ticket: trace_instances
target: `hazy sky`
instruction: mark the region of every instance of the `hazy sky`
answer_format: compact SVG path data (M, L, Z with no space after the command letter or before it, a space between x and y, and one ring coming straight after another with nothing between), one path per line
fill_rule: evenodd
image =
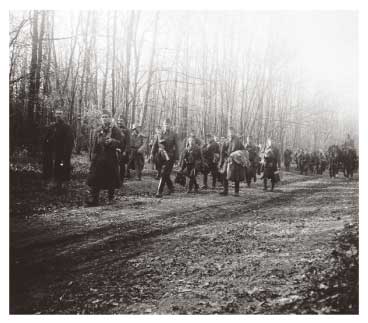
M311 86L320 87L331 91L340 95L348 100L357 100L358 86L358 16L356 12L340 11L335 12L314 12L292 13L281 15L280 19L284 19L284 25L286 33L289 37L290 42L295 44L297 52L297 61L301 66L306 79Z

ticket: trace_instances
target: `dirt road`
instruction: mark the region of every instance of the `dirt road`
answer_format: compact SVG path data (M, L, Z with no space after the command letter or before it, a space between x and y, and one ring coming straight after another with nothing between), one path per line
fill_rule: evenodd
M317 275L331 266L331 254L336 248L336 236L348 225L358 223L358 179L348 180L344 178L331 179L326 176L302 176L292 173L285 173L283 180L273 193L262 191L261 183L252 184L252 188L241 187L240 197L222 197L210 190L197 195L180 192L162 199L155 199L149 195L121 198L114 204L91 208L61 208L25 218L17 216L10 219L11 286L10 313L175 313L307 313L320 311L317 304L301 311L299 304L305 302L304 293L310 287L311 275ZM138 184L152 189L156 182L147 176Z

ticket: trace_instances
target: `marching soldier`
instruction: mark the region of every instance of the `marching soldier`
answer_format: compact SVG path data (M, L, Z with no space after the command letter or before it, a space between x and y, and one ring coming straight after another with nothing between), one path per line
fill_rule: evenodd
M327 167L328 162L326 156L321 148L318 152L318 156L319 162L317 170L317 174L318 174L322 175L325 170Z
M114 197L114 190L121 187L121 183L119 169L119 158L117 149L121 149L123 137L118 127L112 125L112 119L111 114L108 110L103 110L101 118L102 125L95 130L93 137L91 153L91 161L90 172L88 176L87 183L91 190L91 198L86 201L87 206L97 206L99 203L99 194L101 189L107 189L109 202L112 202Z
M215 137L210 134L206 135L208 142L202 148L203 157L204 161L203 170L203 189L208 189L208 174L211 173L212 177L212 188L216 188L216 180L218 177L218 164L220 157L220 148L219 144L215 141Z
M228 165L230 161L230 154L238 150L244 150L244 146L239 138L235 134L235 129L232 127L230 127L228 133L228 140L223 144L220 156L220 165L222 165L222 172L224 175L223 180L223 184L224 190L219 194L227 196L228 194L228 188L229 184L227 171ZM235 196L239 196L240 180L242 180L242 174L241 174L243 170L237 167L233 176L235 184Z
M160 175L162 166L159 156L158 151L152 156L152 162L154 163L156 171L157 171L156 179L160 179ZM161 133L161 126L157 126L156 129L154 137L152 141L152 142L151 151L152 149L153 143L157 140L159 140Z
M137 176L137 177L140 182L141 178L141 174L144 166L144 151L145 145L143 133L142 135L139 130L139 126L133 124L132 129L130 140L130 152L129 165L129 169L135 169Z
M79 136L76 139L76 153L79 154L82 152L80 151L84 151L88 152L89 131L88 119L84 118L82 123Z
M292 152L291 150L287 148L284 152L284 163L285 169L288 171L289 170L292 159Z
M54 180L59 191L62 187L62 183L70 181L71 166L70 162L72 151L74 144L74 139L73 132L70 126L66 124L63 118L63 110L56 110L55 113L56 122L49 126L43 144L43 173L45 181Z
M221 158L221 157L223 150L224 145L226 141L226 138L224 137L220 137L218 142L220 151L220 159L218 163L218 180L221 186L222 185L223 185L224 176L225 176L224 172L220 171L221 170L223 169L223 165L225 160L225 158Z
M263 176L264 184L264 189L266 192L267 188L267 179L271 179L271 191L273 191L276 180L275 173L280 167L281 161L279 149L273 144L270 138L267 141L266 147L264 155L264 172Z
M199 184L196 181L196 177L200 169L203 164L203 156L199 146L195 143L195 139L191 136L188 140L188 146L184 150L183 154L183 158L181 168L182 174L186 168L186 174L189 178L189 187L187 193L191 193L194 186L194 193L198 193Z
M126 121L122 114L118 118L118 126L121 132L121 133L124 137L124 142L125 144L120 154L120 162L119 160L120 168L120 177L122 183L124 179L124 178L128 171L127 168L129 160L130 148L130 132L126 125Z
M258 166L259 161L258 148L253 142L253 137L251 136L247 136L247 142L245 146L245 150L247 150L249 156L250 166L247 170L246 174L246 178L248 187L250 187L250 185L252 178L256 183L256 174Z
M171 129L171 123L170 119L165 119L163 123L162 130L160 136L156 137L152 147L151 154L150 158L152 159L154 155L158 152L160 143L164 145L165 148L163 152L164 152L162 162L162 166L161 170L160 179L157 192L155 197L161 198L165 185L167 185L170 194L174 192L174 187L170 177L174 164L179 158L179 150L177 134Z

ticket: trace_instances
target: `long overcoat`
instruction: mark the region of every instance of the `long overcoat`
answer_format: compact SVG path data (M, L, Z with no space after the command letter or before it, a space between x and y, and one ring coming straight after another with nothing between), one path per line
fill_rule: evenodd
M221 149L220 158L220 162L222 173L225 173L227 179L233 181L243 181L245 177L245 168L238 164L234 163L231 164L231 167L229 167L230 159L230 154L235 151L240 150L244 150L245 148L241 141L237 136L233 136L229 141L225 142Z
M71 165L70 161L74 143L74 135L71 127L63 121L52 124L48 127L46 135L44 139L43 148L44 157L43 162L43 168L44 176L46 179L54 175L55 180L60 181L67 181L70 179L71 169Z
M95 187L99 189L112 189L121 187L121 182L119 174L119 155L117 149L122 149L123 141L123 137L117 126L107 127L101 126L96 129L93 136L91 154L91 162L90 171L88 176L87 183L90 187ZM106 144L107 137L112 139L110 143Z

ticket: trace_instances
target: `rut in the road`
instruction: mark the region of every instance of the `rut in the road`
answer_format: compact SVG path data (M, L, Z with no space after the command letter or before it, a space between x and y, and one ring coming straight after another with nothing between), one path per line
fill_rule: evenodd
M328 183L324 184L320 183L312 188L299 188L286 193L279 194L275 193L265 193L270 195L255 201L245 200L241 196L240 200L225 201L203 207L196 207L190 210L186 209L167 212L161 215L156 216L148 222L144 219L141 220L112 223L101 227L54 238L52 237L47 240L31 243L24 247L18 248L16 253L26 255L30 251L44 248L49 250L53 248L60 249L69 249L73 254L77 249L80 260L87 261L102 249L113 248L119 245L124 248L124 245L131 246L131 244L137 241L141 244L148 239L161 235L168 234L180 229L212 222L225 222L238 216L243 216L250 212L273 205L274 206L280 205L286 203L292 203L293 199L299 197L303 194L318 194L326 188L330 186ZM98 243L91 243L88 248L79 248L87 241L94 241ZM52 261L49 257L46 261L51 265ZM303 182L311 179L300 181L296 181L293 183ZM59 258L57 261L59 269L60 262Z
M201 225L232 222L245 217L250 220L267 221L264 215L258 214L257 210L264 210L272 207L292 205L296 199L319 194L332 185L328 181L319 182L316 178L303 178L303 181L293 181L296 184L307 181L312 181L304 187L285 186L287 192L263 193L257 191L258 196L254 196L254 201L250 201L251 197L243 198L222 198L223 200L213 205L209 205L172 211L167 211L163 214L157 210L150 217L140 216L140 220L127 220L118 216L119 222L92 229L88 228L84 231L59 237L35 241L15 250L16 259L12 260L21 262L17 264L13 263L12 274L18 286L13 286L13 297L14 301L22 295L26 300L32 289L47 290L49 285L55 285L66 293L70 288L65 288L67 280L78 281L84 273L93 272L103 276L105 271L110 267L117 271L117 266L122 270L131 259L138 258L141 253L147 252L159 236L173 235ZM119 282L119 288L130 288L138 278L137 273L127 271L124 276L124 280ZM43 308L43 297L26 306L33 306L32 308ZM140 272L142 280L147 273L154 277L160 274L150 270ZM50 311L63 311L65 309L52 305ZM332 184L336 187L343 187L345 183L336 181ZM159 293L159 287L150 286L154 292ZM49 296L51 304L54 296ZM127 303L132 302L126 299Z

